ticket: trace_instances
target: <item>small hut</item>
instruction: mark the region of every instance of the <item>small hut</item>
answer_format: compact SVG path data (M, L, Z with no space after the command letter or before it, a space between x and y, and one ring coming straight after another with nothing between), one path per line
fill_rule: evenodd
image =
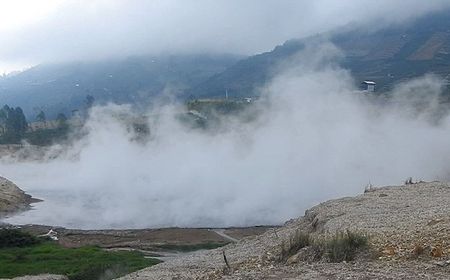
M371 92L374 92L375 90L376 83L373 81L367 81L369 80L362 82L362 86L364 90Z

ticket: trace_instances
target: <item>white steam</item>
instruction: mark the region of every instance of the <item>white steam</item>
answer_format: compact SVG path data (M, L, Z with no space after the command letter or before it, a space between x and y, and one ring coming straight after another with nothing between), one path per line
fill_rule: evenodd
M177 120L174 113L178 108L166 106L150 114L159 117L151 118L151 140L145 144L131 140L132 135L117 119L117 115L130 113L130 107L113 105L95 108L87 125L89 134L74 145L65 156L45 162L0 162L0 175L10 178L31 194L41 197L47 201L37 205L35 210L14 218L13 223L37 223L86 228L113 228L187 226L237 226L281 223L288 219L300 216L305 209L321 201L338 196L360 194L368 182L379 185L400 183L409 176L424 180L447 179L450 158L450 120L436 101L441 91L441 81L435 77L428 76L398 86L393 93L393 101L389 102L355 90L354 82L348 72L333 65L336 49L326 46L299 55L299 63L283 71L262 90L266 100L260 102L260 115L252 123L231 119L213 133L188 128Z

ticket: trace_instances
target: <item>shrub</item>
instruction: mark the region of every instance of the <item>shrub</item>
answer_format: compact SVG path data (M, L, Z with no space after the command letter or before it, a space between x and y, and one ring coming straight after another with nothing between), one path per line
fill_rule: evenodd
M325 253L328 258L329 262L335 262L350 261L354 260L358 250L368 247L368 240L367 236L349 231L344 232L346 233L339 233L325 243Z
M420 244L416 244L412 252L414 257L418 257L424 254L425 250L425 248Z
M280 259L281 261L285 261L290 257L296 254L299 250L308 246L311 245L312 241L310 235L301 231L297 230L289 239L288 242L282 242L281 247L281 252Z
M338 233L330 238L317 239L313 240L311 235L300 231L296 231L289 239L286 243L284 240L281 245L281 251L279 259L283 262L287 260L292 256L299 252L301 248L310 247L309 251L305 253L310 260L316 261L321 259L325 256L329 262L353 261L358 251L359 251L368 247L368 240L367 236L349 231Z
M0 248L17 247L23 247L37 244L41 241L35 237L28 233L26 233L16 229L0 229Z

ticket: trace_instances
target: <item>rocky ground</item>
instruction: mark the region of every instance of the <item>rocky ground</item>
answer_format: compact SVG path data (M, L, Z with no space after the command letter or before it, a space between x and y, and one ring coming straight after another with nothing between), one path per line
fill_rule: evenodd
M450 187L448 183L432 182L390 187L372 188L363 194L355 197L333 200L317 205L306 212L304 217L287 222L284 227L270 230L260 236L244 238L238 242L219 249L198 252L176 258L150 268L145 269L120 278L124 280L139 279L450 279ZM314 239L324 239L339 232L350 230L369 236L369 250L351 262L341 263L330 263L325 260L314 261L308 258L307 250L303 250L286 261L280 261L281 246L299 230L309 233ZM225 264L224 253L229 265Z
M30 203L37 201L20 189L12 182L0 176L0 217L4 216L10 213L26 210L30 207Z

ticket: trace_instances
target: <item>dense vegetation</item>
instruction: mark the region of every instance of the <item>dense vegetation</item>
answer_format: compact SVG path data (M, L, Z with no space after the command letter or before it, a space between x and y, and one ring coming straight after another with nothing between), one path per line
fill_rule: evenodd
M5 104L1 110L0 108L0 144L17 144L26 141L31 144L36 145L49 145L55 142L60 141L65 139L69 130L69 126L67 122L67 117L62 113L58 114L55 121L56 125L51 126L38 129L32 129L27 121L23 111L20 107L12 108ZM45 124L47 123L45 112L41 110L36 117L36 121Z
M39 239L29 234L20 231L16 229L0 229L0 249L12 247L23 247L37 244L39 243Z
M5 104L2 109L0 109L0 127L3 141L10 142L14 143L20 141L27 129L28 125L23 111L20 107L12 108Z
M21 73L0 79L0 94L3 103L19 104L29 119L34 118L34 108L45 108L46 117L53 120L61 111L70 117L72 110L83 107L86 94L92 95L101 104L112 102L119 104L130 103L144 106L162 94L166 89L172 94L178 96L186 89L204 81L215 74L219 73L236 62L242 56L228 55L216 55L203 54L199 55L171 55L149 56L136 56L123 59L113 59L89 62L78 62L48 65L39 65Z
M68 248L64 248L57 244L50 241L39 240L31 235L15 230L0 230L0 241L2 245L0 252L0 278L8 278L26 275L33 275L47 273L66 275L72 280L85 280L112 279L142 268L156 264L160 261L159 260L144 258L142 254L137 252L108 252L96 247Z

